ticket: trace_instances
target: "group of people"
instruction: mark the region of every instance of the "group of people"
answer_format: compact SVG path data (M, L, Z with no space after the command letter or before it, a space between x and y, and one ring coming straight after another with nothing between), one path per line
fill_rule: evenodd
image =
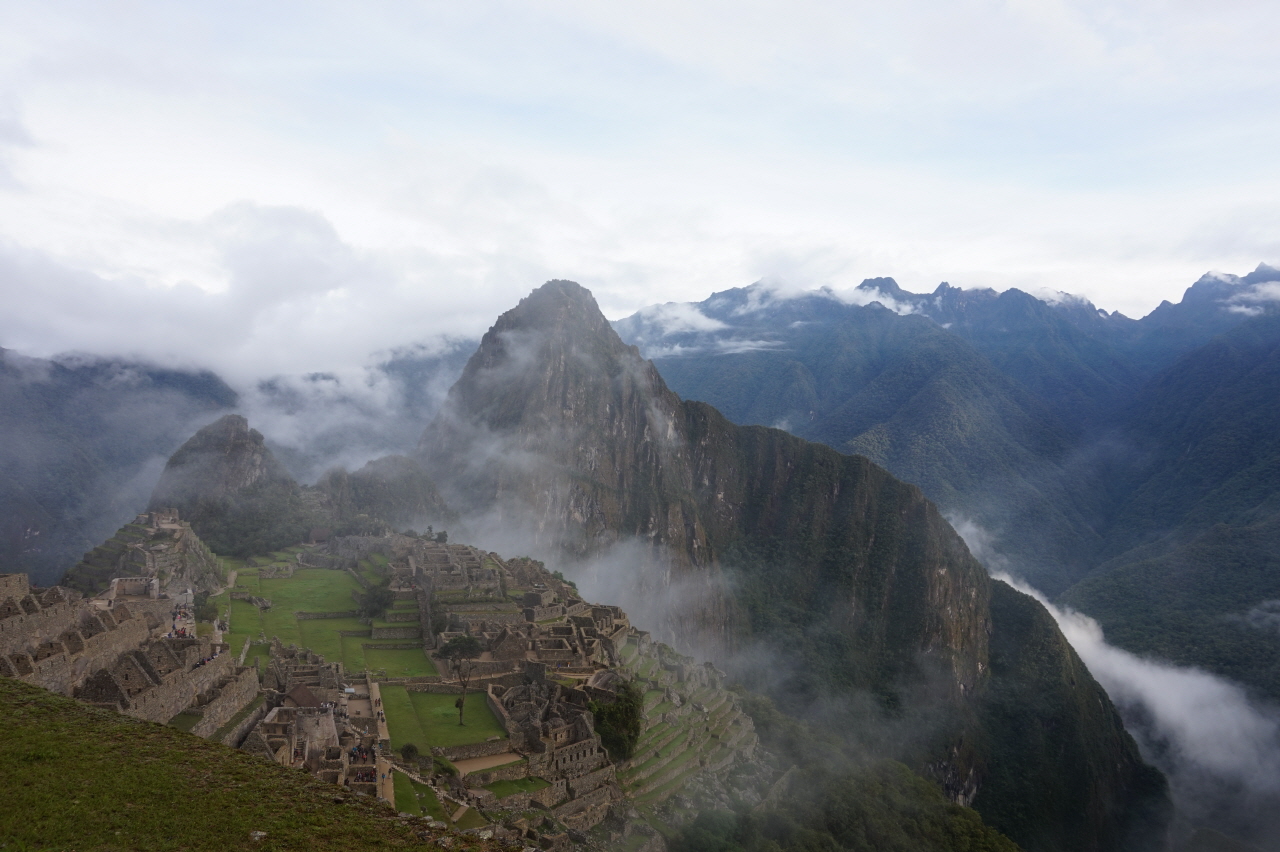
M361 763L373 761L373 756L371 750L364 746L360 745L355 745L350 749L351 761Z
M372 769L364 769L355 772L348 776L348 781L359 783L369 783L378 781L378 774L376 770Z

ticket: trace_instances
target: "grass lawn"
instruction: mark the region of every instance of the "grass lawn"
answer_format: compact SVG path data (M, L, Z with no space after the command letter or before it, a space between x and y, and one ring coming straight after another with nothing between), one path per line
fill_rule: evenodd
M271 600L273 605L270 613L282 612L292 616L293 611L323 612L356 610L356 604L350 593L361 590L357 582L347 572L313 568L297 570L291 578L259 580L259 594Z
M393 772L393 781L396 811L416 815L422 815L422 810L414 783L411 778L400 772Z
M410 698L403 686L394 684L383 684L381 688L382 708L386 716L390 737L391 748L397 752L403 744L413 743L421 753L427 754L431 745L419 722L417 714Z
M455 825L458 830L465 830L475 828L482 828L490 823L473 807L469 807Z
M443 822L450 823L449 817L434 791L428 786L414 782L414 787L418 791L424 815Z
M550 786L550 783L540 778L531 777L522 779L498 781L485 786L484 788L494 793L499 799L517 793L532 793Z
M483 694L478 692L469 693L465 703L464 716L465 726L458 726L458 714L454 704L458 696L454 694L437 694L421 692L409 693L420 724L431 746L447 747L484 741L493 736L507 737L507 733L489 708Z
M464 713L465 725L460 727L457 722L457 711L453 704L458 695L409 692L399 684L384 684L381 688L384 712L387 718L392 748L397 750L405 743L412 742L424 753L431 747L446 747L486 741L493 736L506 737L506 732L488 707L482 693L468 694Z
M435 793L428 785L420 784L401 772L395 772L393 777L395 793L395 803L397 811L423 816L447 823L451 822Z
M3 804L0 808L0 837L12 849L143 850L202 852L302 849L312 852L406 849L424 849L415 824L398 821L395 812L370 797L346 796L339 807L332 800L341 790L303 773L180 731L89 706L15 680L0 678L0 715L7 721L0 742L0 764L5 767ZM266 832L265 842L253 843L250 831ZM471 845L496 850L496 844L475 842Z
M369 670L385 670L388 677L430 676L438 674L436 667L421 649L403 649L361 648L361 642L347 636L344 640L344 647L354 647L355 652ZM344 655L344 661L350 669L353 663L349 661L354 654Z
M354 617L326 619L295 619L294 612L341 612L354 610L356 605L350 593L360 587L348 573L323 569L300 569L289 579L261 580L255 574L242 574L237 581L237 589L272 600L272 608L261 611L246 601L230 600L228 591L214 598L222 614L230 604L231 615L228 636L234 647L241 647L246 637L257 640L259 636L277 637L286 645L292 644L309 648L329 661L341 661L352 672L385 670L388 677L437 675L436 666L419 649L363 649L361 645L370 643L369 636L341 636L340 631L368 632L369 628ZM265 662L268 646L255 644L249 656L259 652ZM406 608L416 608L416 602L405 601Z

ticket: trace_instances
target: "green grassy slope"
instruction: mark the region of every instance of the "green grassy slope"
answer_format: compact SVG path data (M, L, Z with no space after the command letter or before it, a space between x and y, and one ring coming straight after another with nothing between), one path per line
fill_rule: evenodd
M91 707L19 682L0 678L0 713L7 721L0 743L0 764L6 768L0 790L0 836L11 849L138 850L362 850L436 847L422 841L422 824L398 819L390 808L367 797L353 796L302 773L176 730ZM253 843L250 832L266 832L263 840Z

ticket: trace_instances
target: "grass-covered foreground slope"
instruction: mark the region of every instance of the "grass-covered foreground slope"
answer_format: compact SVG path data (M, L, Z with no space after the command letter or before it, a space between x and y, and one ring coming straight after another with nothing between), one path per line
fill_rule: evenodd
M8 850L296 850L438 849L430 840L424 822L399 818L390 808L370 798L352 795L308 775L170 728L101 710L17 681L0 678L0 714L7 720L0 742L0 764L5 768L0 789L0 848ZM470 839L474 848L497 848L492 844ZM266 832L256 843L250 832Z

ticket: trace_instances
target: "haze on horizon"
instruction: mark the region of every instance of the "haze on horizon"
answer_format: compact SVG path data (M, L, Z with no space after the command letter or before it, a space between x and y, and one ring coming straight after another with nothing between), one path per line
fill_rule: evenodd
M956 286L1069 292L1139 317L1211 269L1243 274L1261 262L1280 263L1280 114L1263 107L1280 101L1280 9L1259 3L1054 2L651 4L631 9L568 0L541 4L191 4L62 2L0 5L0 345L38 356L74 350L214 368L241 386L271 374L359 370L371 355L448 336L475 336L539 282L560 276L584 283L614 319L654 302L691 301L763 278L797 288L853 288L863 277L894 276L906 290L929 292L943 279Z

